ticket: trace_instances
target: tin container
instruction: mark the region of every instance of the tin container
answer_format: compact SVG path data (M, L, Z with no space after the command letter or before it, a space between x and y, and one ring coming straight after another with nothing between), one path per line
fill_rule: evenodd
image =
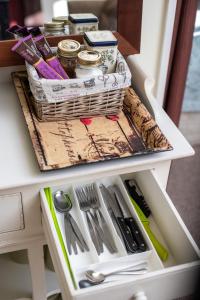
M65 35L65 31L64 22L48 22L44 23L44 35L47 36L63 36Z
M70 27L70 34L84 34L84 32L89 31L97 31L98 29L98 19L94 14L88 13L81 13L79 14L71 14L69 15Z
M103 73L114 73L115 71L116 66L118 42L116 38L112 33L111 31L94 31L92 32L85 32L84 37L84 43L87 49L90 50L95 50L101 53L102 59L101 57L102 64L101 69L102 67Z
M74 40L68 39L64 40L62 40L62 41L58 43L58 48L57 53L60 61L63 67L70 78L75 78L75 70L77 63L77 58L78 52L79 52L81 47L80 43Z
M78 78L83 78L90 77L99 76L103 75L102 70L98 68L101 63L101 55L99 52L95 51L84 50L78 53L78 64L75 70L76 76Z
M58 17L53 17L52 20L52 22L64 22L64 31L66 35L69 35L70 34L69 29L69 22L70 24L68 17L69 16L56 16Z

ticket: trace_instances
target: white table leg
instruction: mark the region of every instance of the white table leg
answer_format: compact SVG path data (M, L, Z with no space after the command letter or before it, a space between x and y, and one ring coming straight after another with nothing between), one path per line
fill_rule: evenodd
M46 293L47 295L46 286L45 273L44 256L43 245L40 240L40 242L36 242L29 247L28 250L28 256L30 269L32 282L32 299L35 300L46 300Z

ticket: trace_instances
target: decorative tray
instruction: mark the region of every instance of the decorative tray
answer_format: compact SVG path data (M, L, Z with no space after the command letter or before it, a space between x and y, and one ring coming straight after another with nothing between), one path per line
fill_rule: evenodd
M157 125L132 88L127 89L125 98L123 111L119 114L118 119L109 118L102 116L92 118L91 124L86 125L78 119L63 121L41 122L36 118L32 104L31 97L33 97L30 90L26 71L22 71L12 73L13 80L20 102L32 142L39 166L40 170L43 171L65 168L77 165L107 160L123 158L138 155L163 151L172 150L172 147Z

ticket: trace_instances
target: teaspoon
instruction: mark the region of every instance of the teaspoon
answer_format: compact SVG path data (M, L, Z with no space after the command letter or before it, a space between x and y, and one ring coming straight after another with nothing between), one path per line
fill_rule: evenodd
M85 273L85 275L88 281L94 284L99 284L103 282L107 277L127 270L131 270L127 275L136 275L140 275L144 274L148 271L147 264L145 261L143 262L138 262L130 266L123 267L108 273L103 273L97 272L93 270L87 270Z
M77 249L77 245L79 246L82 252L84 252L84 250L89 251L88 245L87 244L76 222L69 212L70 211L72 207L72 203L70 197L62 191L57 191L54 195L54 204L57 211L64 214L65 218L65 227L66 237L67 247L70 255L72 254L71 245L74 250L74 254L78 254Z

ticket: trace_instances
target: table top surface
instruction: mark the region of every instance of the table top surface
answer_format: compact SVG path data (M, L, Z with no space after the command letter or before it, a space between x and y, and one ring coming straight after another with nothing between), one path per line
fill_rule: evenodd
M152 168L157 163L163 162L195 154L192 148L174 124L169 118L161 107L158 108L159 112L159 119L157 123L170 142L174 149L163 153L156 153L142 156L118 159L108 161L93 163L89 165L83 165L55 171L41 172L39 169L29 134L16 92L12 82L2 82L0 84L0 135L1 139L0 156L0 164L1 168L0 175L0 190L28 185L37 184L42 186L53 181L88 176L95 174L101 175L105 174L129 172L146 168ZM4 71L9 73L9 70Z

